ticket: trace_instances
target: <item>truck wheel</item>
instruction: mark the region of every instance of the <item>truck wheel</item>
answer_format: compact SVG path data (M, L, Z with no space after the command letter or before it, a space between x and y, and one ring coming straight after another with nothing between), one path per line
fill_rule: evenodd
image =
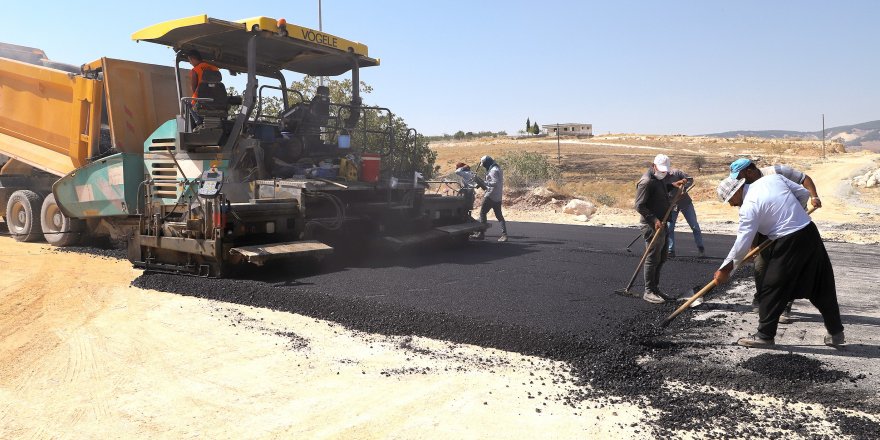
M11 195L7 203L6 212L6 220L9 231L16 241L23 242L31 242L39 240L42 236L38 218L39 209L42 202L42 197L33 191L27 190L18 190Z
M40 220L42 231L47 242L52 245L61 247L74 245L80 241L85 225L84 220L71 218L63 214L55 200L54 194L49 194L43 201L40 213Z

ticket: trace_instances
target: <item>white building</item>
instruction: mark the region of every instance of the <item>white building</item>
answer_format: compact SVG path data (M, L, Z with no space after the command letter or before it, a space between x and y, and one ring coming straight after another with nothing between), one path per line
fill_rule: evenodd
M575 136L580 135L593 136L592 129L592 124L574 123L565 123L563 124L559 124L541 125L544 132L551 136L557 135L557 130L559 135L568 135Z

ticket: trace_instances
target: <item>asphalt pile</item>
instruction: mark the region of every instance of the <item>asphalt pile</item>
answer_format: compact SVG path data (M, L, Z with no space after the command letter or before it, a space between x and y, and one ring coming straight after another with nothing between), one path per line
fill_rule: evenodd
M58 252L64 252L86 254L102 258L123 260L127 259L127 251L124 244L113 241L105 237L86 237L79 245L63 247L57 247L53 249Z

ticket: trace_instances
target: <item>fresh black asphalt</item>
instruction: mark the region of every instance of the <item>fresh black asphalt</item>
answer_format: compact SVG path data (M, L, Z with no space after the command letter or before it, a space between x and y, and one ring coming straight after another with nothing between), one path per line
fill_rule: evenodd
M510 242L497 243L497 227L482 241L474 241L463 247L448 249L419 249L396 255L379 255L360 260L347 259L327 262L323 273L295 278L300 289L338 297L367 299L371 301L430 312L448 313L486 321L526 326L537 331L587 333L600 331L611 321L627 320L643 310L658 307L638 299L613 295L614 291L626 287L645 249L644 239L639 238L628 253L625 247L640 233L635 229L610 228L530 223L509 223ZM695 259L697 250L690 232L678 234L678 258L669 260L662 269L661 288L669 294L681 295L695 286L707 283L733 243L732 236L706 235L704 239L710 258ZM631 291L640 294L645 288L640 270ZM287 277L269 274L266 281Z
M699 335L731 331L732 323L717 319L692 320L687 312L664 330L657 325L677 304L656 305L612 293L626 286L645 248L641 239L627 252L626 247L639 232L630 229L527 223L509 223L510 242L497 243L497 229L490 230L487 240L450 248L424 248L395 253L340 253L324 261L318 272L312 264L288 263L271 265L246 272L236 279L214 279L147 273L134 280L133 286L294 313L333 321L357 331L402 336L421 336L500 349L562 361L569 376L556 371L550 381L573 376L579 390L557 398L576 408L580 402L603 397L623 400L660 411L647 425L654 437L669 438L688 433L699 436L750 437L784 438L790 434L811 437L821 430L809 414L786 405L766 409L757 420L746 401L728 394L698 389L678 389L667 386L670 381L773 395L826 405L839 430L858 438L869 438L880 429L879 423L844 412L848 409L865 409L865 395L833 386L836 381L858 380L844 372L828 370L820 363L797 354L769 353L744 366L731 365L722 355L715 359L687 353L688 348L710 349L720 353L730 349L730 342L700 342ZM667 294L682 294L707 283L734 241L732 236L704 235L708 258L696 258L696 249L690 232L678 232L678 257L664 265L660 285ZM632 290L640 293L644 286L639 272ZM696 335L696 342L675 335ZM725 295L722 288L712 294ZM748 269L738 275L749 276Z

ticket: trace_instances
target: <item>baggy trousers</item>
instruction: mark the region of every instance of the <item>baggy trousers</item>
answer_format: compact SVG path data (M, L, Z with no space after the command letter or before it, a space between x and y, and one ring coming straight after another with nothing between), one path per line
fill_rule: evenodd
M799 231L777 239L761 253L766 265L758 287L759 317L758 336L764 338L775 338L779 318L789 301L799 298L806 298L818 309L823 318L826 329L830 335L837 334L843 330L836 293L835 281L831 262L815 224L811 223Z
M667 259L668 253L668 249L666 245L666 229L662 228L658 231L651 225L641 225L641 231L645 241L646 250L654 238L654 234L660 234L654 242L654 246L647 251L647 255L643 269L644 283L646 292L658 293L658 289L661 269Z

